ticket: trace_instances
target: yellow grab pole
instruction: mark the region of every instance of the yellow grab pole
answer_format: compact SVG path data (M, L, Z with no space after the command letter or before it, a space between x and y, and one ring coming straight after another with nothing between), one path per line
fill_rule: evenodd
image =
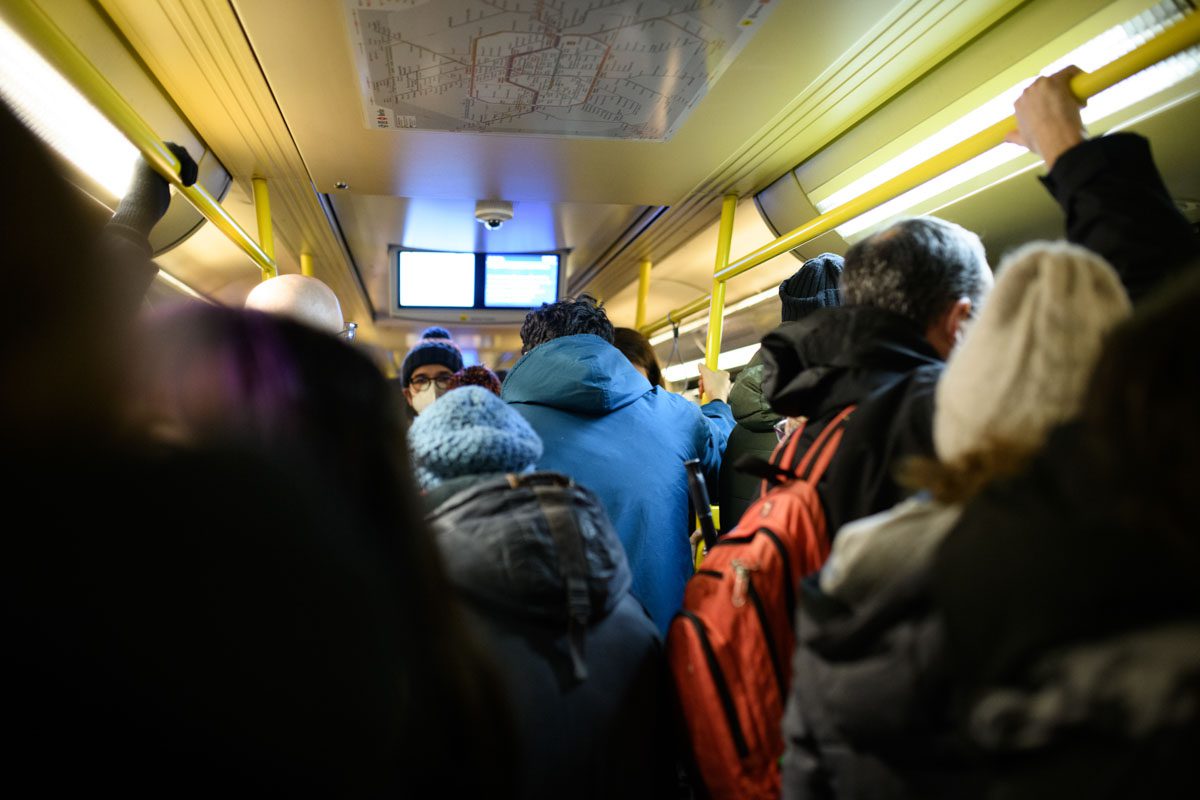
M646 308L649 294L650 278L652 263L648 260L641 260L639 267L639 278L635 322L635 328L640 328L645 324Z
M3 17L45 58L103 115L132 143L146 161L167 180L205 217L226 235L258 265L266 277L277 273L275 262L217 202L208 191L198 184L188 187L182 186L179 178L180 162L137 113L38 6L29 0L11 0L3 4Z
M714 268L714 274L709 311L709 319L706 343L705 366L712 370L718 369L718 360L722 339L725 293L725 282L717 277L728 265L733 229L734 217L738 201L737 194L728 194L723 197ZM702 398L702 402L707 402L707 398Z
M1017 127L1015 117L1010 116L856 198L821 215L729 264L714 276L718 281L726 281L800 246L850 220L932 179L1002 143L1008 133ZM1193 12L1153 39L1095 71L1078 75L1071 81L1071 90L1081 102L1149 67L1200 43L1200 13ZM675 321L702 308L704 298L670 312ZM644 326L643 333L649 334L665 327L670 323L664 318Z
M270 259L274 262L273 231L268 184L265 178L256 176L252 178L253 192L260 246ZM270 276L264 275L262 279L266 280Z
M313 275L313 257L311 253L305 252L300 253L300 262L301 274L305 276L312 277Z
M966 162L1003 143L1007 134L1017 128L1016 116L1010 116L857 197L825 213L728 265L717 277L726 280L741 274L826 232ZM1071 82L1071 90L1079 100L1083 101L1148 67L1200 42L1200 13L1192 13L1151 41L1091 73L1078 74Z

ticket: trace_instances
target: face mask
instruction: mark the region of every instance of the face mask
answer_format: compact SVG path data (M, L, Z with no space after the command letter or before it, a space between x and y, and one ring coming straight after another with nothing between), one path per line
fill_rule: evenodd
M419 414L426 410L434 401L446 392L438 387L432 381L422 390L412 392L411 402L414 409Z

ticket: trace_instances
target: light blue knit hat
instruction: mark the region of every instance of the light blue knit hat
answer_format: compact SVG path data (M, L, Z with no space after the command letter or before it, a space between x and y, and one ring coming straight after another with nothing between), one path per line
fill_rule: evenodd
M469 475L527 471L542 457L543 447L540 438L521 415L492 393L482 387L466 386L447 392L418 416L409 429L408 438L419 481L424 489L430 489L451 478Z

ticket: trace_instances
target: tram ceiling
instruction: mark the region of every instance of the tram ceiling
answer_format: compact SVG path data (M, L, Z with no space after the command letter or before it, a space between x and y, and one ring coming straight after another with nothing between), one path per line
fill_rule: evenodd
M752 28L752 36L690 113L666 120L675 124L649 131L651 141L562 136L544 118L553 110L546 106L529 125L489 126L493 133L393 128L396 123L452 128L462 120L427 122L415 112L406 119L393 108L385 108L388 130L368 129L360 89L365 80L381 78L362 68L355 51L354 16L346 13L346 2L296 2L292 0L234 1L246 32L319 190L332 193L339 181L358 194L451 199L498 197L508 200L631 205L674 205L766 129L784 135L789 150L804 146L775 125L780 112L847 52L869 47L862 40L885 19L907 28L945 18L962 3L876 0L833 4L819 0L776 0L768 16ZM494 89L479 85L494 73L486 59L502 45L484 45L493 23L467 16L488 5L471 0L419 5L438 8L441 27L459 26L485 35L477 37L401 31L407 12L397 11L385 31L404 39L404 46L372 50L369 56L396 58L395 73L424 66L419 60L407 64L408 53L435 40L448 49L439 62L455 75L432 91L453 96L458 104L442 102L439 108L480 107L479 96ZM639 42L614 39L605 74ZM998 0L978 4L977 18L1019 3ZM530 27L529 13L500 16L498 24ZM586 0L561 4L563 18L594 5ZM661 34L650 24L642 34L651 48L676 44L656 41ZM590 69L586 56L576 53L572 64L581 75ZM680 68L680 79L707 81L705 73ZM578 134L586 126L566 121L557 130ZM674 32L689 45L687 29L700 29L687 21ZM730 0L713 7L750 8L756 4ZM915 45L936 56L943 41ZM647 60L647 80L663 66ZM877 58L872 67L894 66L890 58ZM770 138L761 142L764 151L780 147ZM626 101L632 103L640 90L630 89ZM564 23L562 31L586 29ZM668 92L660 75L657 90ZM631 9L656 3L630 3Z

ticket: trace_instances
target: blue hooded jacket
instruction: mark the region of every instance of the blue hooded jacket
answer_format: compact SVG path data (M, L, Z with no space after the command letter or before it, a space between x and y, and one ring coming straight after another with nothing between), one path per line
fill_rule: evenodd
M709 402L702 409L678 395L650 385L621 352L596 335L584 334L557 338L534 348L517 362L503 384L502 397L526 419L543 440L545 452L536 469L563 472L594 492L602 501L625 548L633 574L632 591L664 633L682 601L684 585L693 572L690 561L687 481L683 461L700 458L710 487L715 490L722 454L734 421L728 404L720 401Z

